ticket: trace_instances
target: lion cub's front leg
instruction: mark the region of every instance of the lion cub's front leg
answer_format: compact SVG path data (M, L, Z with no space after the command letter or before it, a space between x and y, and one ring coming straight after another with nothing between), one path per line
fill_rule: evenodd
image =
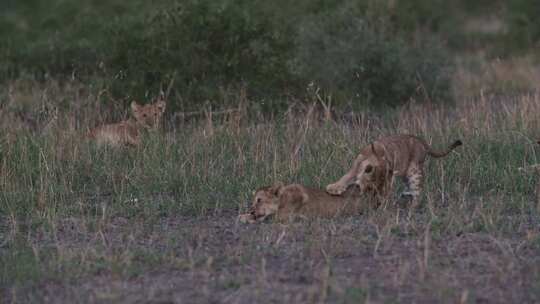
M240 223L247 224L251 224L256 223L256 220L253 214L247 213L245 214L240 214L237 218L237 219Z
M326 190L329 194L336 195L340 195L345 192L346 189L344 185L338 182L335 183L327 185Z
M327 185L326 190L329 194L336 195L340 195L345 192L352 182L356 176L356 171L353 169L346 174L335 183Z

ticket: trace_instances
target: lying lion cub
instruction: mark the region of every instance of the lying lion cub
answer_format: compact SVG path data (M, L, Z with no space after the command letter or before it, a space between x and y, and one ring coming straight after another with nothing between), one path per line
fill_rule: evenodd
M353 164L352 168L338 181L326 187L326 191L333 195L341 195L350 185L355 184L359 186L362 193L369 192L376 193L379 198L387 199L394 182L394 177L402 177L409 190L401 195L412 197L412 206L418 205L418 198L420 194L424 177L423 168L427 155L436 158L444 157L454 149L463 143L458 139L444 151L440 152L435 151L423 140L415 136L407 135L393 135L378 139L368 146L362 149Z
M331 195L320 189L309 188L298 184L292 184L284 186L283 184L278 184L268 187L263 187L256 191L253 203L249 213L240 215L239 220L245 223L254 223L258 221L262 221L268 217L273 215L280 221L289 220L296 216L305 217L324 217L329 218L344 215L351 215L359 213L366 204L361 203L359 190L356 186L351 187L340 196Z
M140 139L142 131L146 129L157 129L159 126L161 118L165 110L166 104L162 96L154 104L140 105L134 101L131 103L131 107L133 118L112 124L107 124L99 126L93 129L88 133L88 137L96 141L98 145L102 145L107 144L113 146L120 146L125 145L136 146L140 145L141 139Z

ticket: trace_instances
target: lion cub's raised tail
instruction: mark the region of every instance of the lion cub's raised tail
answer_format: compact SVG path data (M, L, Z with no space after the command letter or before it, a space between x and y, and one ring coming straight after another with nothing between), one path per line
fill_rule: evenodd
M450 145L447 149L447 150L441 152L432 150L432 149L429 145L425 144L426 149L428 154L432 157L437 158L443 157L449 154L451 151L460 146L463 144L461 140L456 140L455 142Z

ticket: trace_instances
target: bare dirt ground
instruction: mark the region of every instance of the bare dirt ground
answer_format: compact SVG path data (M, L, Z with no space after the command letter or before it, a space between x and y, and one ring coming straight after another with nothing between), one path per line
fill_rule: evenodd
M87 267L98 270L69 278L46 279L23 294L7 291L8 300L26 299L50 303L317 303L540 303L540 258L537 253L540 245L538 224L520 218L515 234L502 236L483 229L474 232L468 227L443 226L436 222L426 223L428 210L410 215L402 211L377 211L373 214L332 220L305 220L285 225L271 222L257 225L244 225L235 222L236 214L224 213L215 216L195 218L191 217L163 218L149 223L139 219L111 218L94 232L81 231L82 224L75 219L65 219L54 239L35 237L43 246L48 242L68 258L73 254L81 264L73 267ZM99 269L99 260L117 260L117 267Z

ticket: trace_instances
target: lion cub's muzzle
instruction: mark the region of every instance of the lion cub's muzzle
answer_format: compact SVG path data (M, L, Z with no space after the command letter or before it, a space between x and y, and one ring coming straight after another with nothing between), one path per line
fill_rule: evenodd
M255 209L253 208L251 209L250 209L248 213L254 219L252 220L260 222L264 221L270 217L271 217L272 214L263 214L257 213Z
M257 220L265 216L263 215L261 215L256 212L256 208L254 207L250 207L252 208L248 209L248 214L251 215L254 220Z

